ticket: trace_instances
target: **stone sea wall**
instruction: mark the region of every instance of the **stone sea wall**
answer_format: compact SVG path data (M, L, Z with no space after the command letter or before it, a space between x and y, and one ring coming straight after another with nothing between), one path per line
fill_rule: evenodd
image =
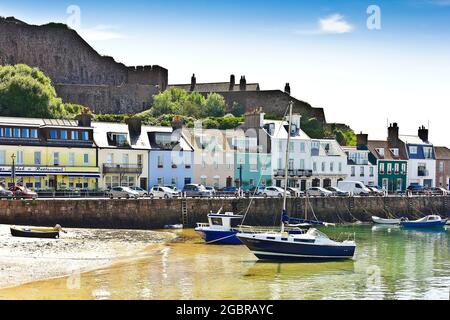
M33 201L23 200L0 200L0 224L52 226L58 223L66 227L93 228L144 229L158 229L167 224L176 224L182 222L182 199L160 199L120 200L100 199L50 200ZM318 219L330 222L370 221L372 215L383 217L404 216L415 218L434 213L444 216L450 216L450 197L393 197L381 198L372 197L368 198L312 198L305 204L305 199L288 199L288 210L292 217L304 217L305 207L308 207L308 218L312 218L314 213ZM188 224L191 228L197 222L205 222L207 213L218 210L222 206L224 211L232 211L236 213L245 213L249 203L250 199L186 199ZM254 199L244 224L272 226L278 224L282 203L282 199Z

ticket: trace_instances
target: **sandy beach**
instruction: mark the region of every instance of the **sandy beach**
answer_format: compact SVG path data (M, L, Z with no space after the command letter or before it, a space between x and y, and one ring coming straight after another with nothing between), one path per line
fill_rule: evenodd
M65 229L68 233L61 233L61 239L36 239L11 237L9 225L0 225L0 288L11 287L34 281L70 275L75 275L112 264L124 260L137 258L152 254L153 249L155 250L175 237L174 233L151 231L125 230Z

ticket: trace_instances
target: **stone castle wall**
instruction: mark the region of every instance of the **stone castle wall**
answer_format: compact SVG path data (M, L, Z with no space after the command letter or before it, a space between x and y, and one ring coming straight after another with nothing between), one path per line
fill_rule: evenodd
M158 66L128 67L115 61L110 57L101 56L73 30L68 29L65 25L55 24L40 26L29 25L17 20L0 18L0 65L24 63L40 69L50 77L55 85L58 93L65 102L79 103L87 106L97 112L107 112L112 113L141 111L143 102L147 107L152 103L151 95L158 90L166 90L168 79L168 70ZM91 97L101 94L102 100L95 102ZM131 85L143 85L153 90L145 91L145 87ZM80 94L84 87L87 91L86 94ZM95 89L91 86L104 86Z

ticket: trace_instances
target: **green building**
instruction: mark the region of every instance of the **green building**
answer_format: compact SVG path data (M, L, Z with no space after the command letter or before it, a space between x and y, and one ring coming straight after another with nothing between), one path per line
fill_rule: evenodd
M234 176L237 186L241 185L240 181L242 178L242 189L247 190L253 187L272 186L272 180L271 155L267 153L259 153L237 152L235 156L234 168L235 166Z
M406 150L401 142L397 141L399 143L389 143L389 141L368 141L368 147L371 152L372 162L376 160L378 172L378 186L390 192L406 191L407 185L407 180L408 164Z

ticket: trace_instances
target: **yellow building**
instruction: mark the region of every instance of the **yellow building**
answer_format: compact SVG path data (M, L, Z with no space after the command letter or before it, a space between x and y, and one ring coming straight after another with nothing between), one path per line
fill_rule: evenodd
M81 115L79 120L55 120L23 118L0 117L0 182L6 186L12 185L14 176L14 183L24 185L35 190L94 189L98 188L98 180L100 176L100 171L98 166L97 153L93 138L93 129L88 115Z

